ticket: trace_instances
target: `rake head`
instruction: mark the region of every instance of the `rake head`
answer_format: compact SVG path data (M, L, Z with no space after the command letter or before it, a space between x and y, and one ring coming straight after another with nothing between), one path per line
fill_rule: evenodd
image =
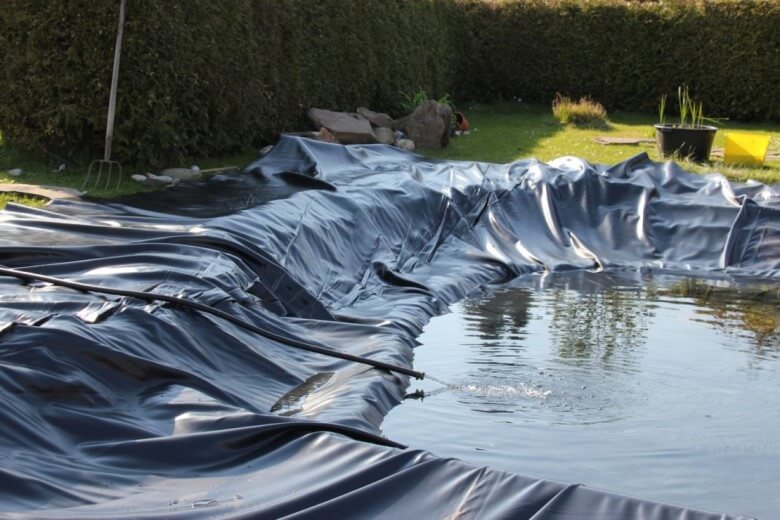
M95 160L90 164L87 175L80 191L88 191L84 188L87 188L93 175L96 176L90 189L96 189L100 186L101 179L104 173L106 174L105 190L108 190L112 175L116 172L117 177L116 186L118 190L122 177L122 167L120 163L116 161L103 159L104 160Z

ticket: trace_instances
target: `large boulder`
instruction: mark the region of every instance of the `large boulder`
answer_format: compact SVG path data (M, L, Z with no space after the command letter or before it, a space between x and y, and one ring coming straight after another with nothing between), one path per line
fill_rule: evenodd
M371 124L375 127L382 128L392 128L393 124L393 119L389 115L382 113L375 112L369 109L363 107L357 108L357 113L362 116L369 120Z
M309 118L316 128L326 128L341 144L373 144L378 142L371 125L368 119L358 114L351 113L337 112L316 108L310 108L307 114Z
M337 144L340 142L334 134L324 127L321 127L315 135L315 139L326 142Z
M395 132L390 128L382 127L378 127L374 129L375 135L380 143L388 145L392 145L396 140Z
M424 102L411 114L396 121L394 125L394 130L402 130L418 147L436 149L449 145L452 110L450 106L431 100Z
M338 144L339 142L335 136L325 128L321 127L318 131L312 131L290 132L284 133L287 135L307 138L325 142L333 143Z

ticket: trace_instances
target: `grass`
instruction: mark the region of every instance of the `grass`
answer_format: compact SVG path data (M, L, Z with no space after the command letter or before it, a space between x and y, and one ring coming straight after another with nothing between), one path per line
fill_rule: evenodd
M35 197L14 193L0 192L0 209L4 208L8 202L12 202L34 207L42 207L48 202L46 199Z
M664 161L653 144L635 146L601 145L593 141L596 136L618 136L650 138L654 136L652 126L656 121L657 115L622 113L611 113L609 129L585 129L562 125L555 121L549 108L518 103L508 103L496 105L475 105L464 110L473 131L470 135L452 139L448 148L420 152L427 155L449 159L504 163L531 157L544 161L567 155L578 156L593 163L612 164L623 161L640 152L647 152L653 160ZM715 161L708 164L698 164L688 161L677 161L687 170L699 173L720 172L733 181L743 182L749 179L771 184L780 183L780 161L768 162L762 167L743 167L728 165ZM770 133L773 138L770 150L780 150L780 125L762 124L741 124L726 122L716 136L714 147L724 147L724 130L746 130Z
M598 136L652 137L657 116L625 113L613 113L610 118L610 126L606 129L578 128L556 122L549 107L531 106L519 103L469 106L465 111L472 129L471 135L452 139L448 148L433 151L423 150L423 154L448 159L504 163L523 158L534 157L544 161L567 155L575 155L593 163L614 164L644 151L654 160L662 160L652 144L639 146L599 145L592 140ZM80 189L84 181L88 165L69 165L65 173L53 172L57 165L5 145L0 137L0 183L19 183L63 186ZM768 162L762 167L746 167L728 166L718 161L707 164L698 164L682 160L681 165L688 170L700 173L720 172L733 181L755 180L766 183L780 183L780 161ZM96 197L112 197L151 190L145 186L130 179L130 174L141 171L126 168L120 188L90 190L89 195ZM233 165L243 167L256 158L255 154L249 153L210 159L191 159L178 166L197 164L203 169ZM751 130L772 134L773 140L770 149L780 150L780 125L758 124L739 124L727 122L721 130ZM0 195L0 209L9 201L32 205L42 205L41 199L8 193ZM20 177L10 177L6 170L21 167L25 173ZM716 135L715 146L723 147L724 131Z
M55 171L58 165L36 155L6 145L0 135L0 183L5 183L62 186L81 190L87 175L88 164L78 165L67 165L67 170L62 173ZM138 169L124 168L122 181L117 188L115 179L106 190L104 182L95 190L90 184L86 190L90 196L101 198L113 197L154 190L130 178L133 173L146 173ZM216 168L226 166L244 167L256 158L256 154L238 154L218 158L191 160L179 165L171 165L171 167L197 165L202 169ZM41 199L19 194L0 192L0 210L9 202L38 206L46 204ZM16 177L10 176L7 171L16 168L21 168L24 172L22 176Z
M578 101L574 101L567 97L558 94L554 100L552 106L553 115L558 122L565 125L570 124L580 128L589 128L608 129L607 113L603 105L586 97L582 98Z

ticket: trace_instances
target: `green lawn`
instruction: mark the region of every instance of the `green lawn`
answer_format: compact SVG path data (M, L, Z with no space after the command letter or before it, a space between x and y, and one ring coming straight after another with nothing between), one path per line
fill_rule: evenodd
M580 129L555 123L550 108L518 104L476 106L464 110L473 131L467 136L454 138L449 147L441 150L420 152L429 155L448 159L473 160L501 163L532 157L545 161L567 155L578 156L593 163L614 164L643 151L648 153L653 160L663 160L657 152L654 144L635 146L613 145L606 146L595 143L593 138L603 135L634 137L653 137L653 124L656 118L648 115L620 113L609 114L610 126L608 130ZM698 164L685 161L681 163L686 169L699 173L718 172L737 182L752 179L767 183L780 183L780 162L770 162L761 167L736 167L717 162ZM771 149L780 150L780 125L753 124L737 124L726 121L716 136L714 147L724 147L724 130L743 129L770 133L773 137Z
M99 187L93 187L92 180L86 188L84 185L89 165L67 165L67 169L63 174L55 171L57 165L43 158L16 149L4 144L0 135L0 183L13 183L61 186L87 191L89 195L102 198L113 197L140 192L151 191L151 188L132 180L130 176L135 173L146 173L136 168L125 167L121 182L117 188L116 176L107 189L105 187L105 174ZM207 169L228 166L244 167L256 158L256 154L242 154L218 158L191 160L183 164L170 166L189 166L196 164L202 169ZM0 192L0 210L9 202L38 206L45 204L41 199L17 194ZM13 177L6 172L14 168L22 168L23 176Z
M12 202L35 207L42 207L48 202L46 199L35 197L22 195L14 193L0 192L0 209L5 207L8 202Z
M649 115L621 113L613 113L609 116L611 124L609 130L579 129L554 123L550 108L513 103L490 105L477 105L464 110L473 129L470 135L452 139L449 147L435 151L421 150L420 153L442 158L503 163L523 158L533 157L546 161L565 155L575 155L594 163L615 164L644 150L655 160L662 160L652 144L639 146L601 145L594 142L594 137L602 135L652 137L654 117ZM86 175L87 165L69 167L66 173L52 172L56 165L6 146L0 138L0 183L48 184L81 189ZM767 183L780 183L780 162L775 161L758 168L727 166L718 162L708 164L682 163L685 168L698 173L719 172L736 181L755 180ZM129 175L138 171L127 167L122 184L116 189L113 183L110 189L88 189L90 196L108 197L150 190L144 186L131 180ZM180 166L198 165L203 169L232 165L242 167L256 158L252 153L212 159L191 160ZM756 124L738 124L726 122L721 130L746 129L769 133L773 136L771 149L780 151L780 125ZM41 200L13 194L1 194L0 209L9 201L25 204L42 205ZM6 171L12 168L22 168L25 173L20 177L10 177ZM719 131L714 146L723 147L724 131Z

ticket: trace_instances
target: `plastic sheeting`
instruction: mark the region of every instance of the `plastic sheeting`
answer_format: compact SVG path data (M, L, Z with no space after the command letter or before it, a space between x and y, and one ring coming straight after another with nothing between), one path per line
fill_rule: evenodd
M174 295L211 305L276 333L411 368L415 338L429 318L482 285L541 270L636 268L777 278L780 267L780 197L773 187L756 184L733 186L720 176L696 176L640 156L606 170L569 157L545 164L530 160L500 165L429 160L380 145L346 147L284 136L270 155L240 173L109 203L58 201L41 210L13 205L0 214L0 261L2 265L91 284ZM484 518L582 518L713 519L725 516L625 497L584 487L518 476L404 448L381 436L382 417L405 396L406 378L360 365L290 348L215 317L166 304L90 293L0 276L0 511L11 517L105 517Z

